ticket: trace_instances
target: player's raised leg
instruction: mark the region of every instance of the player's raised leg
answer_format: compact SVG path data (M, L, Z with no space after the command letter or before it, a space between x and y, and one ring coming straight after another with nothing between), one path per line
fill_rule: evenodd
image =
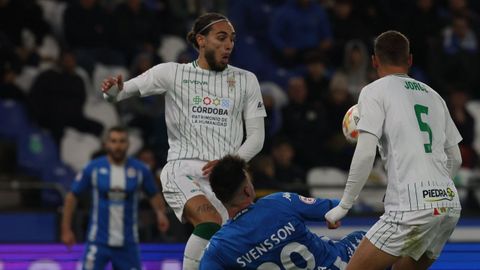
M205 248L213 234L220 229L222 222L222 217L205 195L198 195L188 200L184 209L184 218L190 222L194 227L194 229L186 244L184 255L183 266L183 270L198 269L201 258Z

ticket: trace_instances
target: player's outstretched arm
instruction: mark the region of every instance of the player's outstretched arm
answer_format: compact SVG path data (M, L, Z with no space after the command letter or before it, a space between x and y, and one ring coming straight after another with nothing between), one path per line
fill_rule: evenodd
M115 77L110 77L106 79L102 82L101 90L103 94L104 99L110 102L116 102L134 96L140 96L140 92L138 88L134 83L129 81L125 82L123 80L122 75L119 75Z
M355 152L352 160L348 178L344 192L339 205L329 211L325 214L325 218L330 224L334 224L345 216L353 205L359 194L366 182L373 166L376 154L376 147L379 139L374 135L367 132L360 132Z

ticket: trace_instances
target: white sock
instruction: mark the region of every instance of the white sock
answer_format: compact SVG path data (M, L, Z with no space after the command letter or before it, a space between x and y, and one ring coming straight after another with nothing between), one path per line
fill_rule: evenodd
M183 270L198 270L201 258L202 258L205 248L209 241L198 236L194 234L192 234L187 241L184 253L183 266Z

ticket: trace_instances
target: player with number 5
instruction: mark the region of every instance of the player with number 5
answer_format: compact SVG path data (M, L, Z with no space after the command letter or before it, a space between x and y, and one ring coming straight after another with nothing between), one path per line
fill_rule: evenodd
M380 78L361 89L358 105L360 119L358 123L359 136L344 193L339 205L328 212L324 217L334 225L345 216L354 203L365 183L372 168L376 153L377 145L387 171L388 183L384 203L386 211L368 232L349 263L347 269L384 269L392 265L397 269L427 269L440 254L443 247L453 231L460 217L461 207L457 191L452 180L461 165L461 157L458 145L462 138L452 120L446 105L440 95L427 85L406 75L412 63L408 39L398 31L387 31L378 36L375 41L372 62Z

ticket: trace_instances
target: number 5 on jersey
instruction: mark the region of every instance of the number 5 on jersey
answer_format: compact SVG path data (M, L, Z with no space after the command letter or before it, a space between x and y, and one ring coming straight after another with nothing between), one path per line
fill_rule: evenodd
M424 114L428 115L428 107L422 105L416 104L415 103L414 108L417 120L419 127L422 132L427 132L429 136L429 143L425 144L424 145L424 149L425 153L431 153L432 151L432 132L430 127L427 122L422 121L421 115Z

